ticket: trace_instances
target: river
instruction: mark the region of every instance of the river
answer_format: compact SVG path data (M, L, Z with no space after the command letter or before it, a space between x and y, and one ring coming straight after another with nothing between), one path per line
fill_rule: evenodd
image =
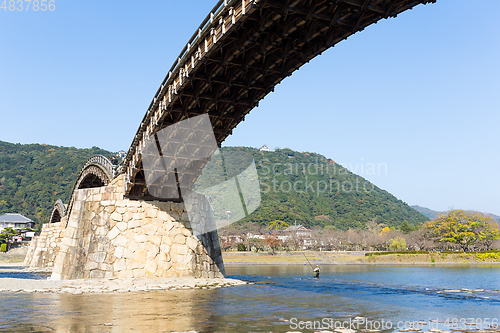
M213 290L186 290L144 293L112 294L44 294L0 293L0 332L170 332L174 331L221 332L283 332L292 331L311 332L343 326L357 329L376 328L389 332L414 327L427 331L432 328L451 329L473 327L486 328L500 319L500 265L389 266L353 265L337 265L323 266L320 279L313 279L310 266L282 265L250 266L226 266L229 277L245 280L252 284ZM476 321L477 327L464 324L472 320ZM411 326L409 322L419 322Z

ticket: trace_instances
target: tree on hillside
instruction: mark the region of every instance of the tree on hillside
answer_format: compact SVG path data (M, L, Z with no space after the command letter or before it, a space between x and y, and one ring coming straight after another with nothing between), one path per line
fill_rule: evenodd
M492 221L491 217L475 212L469 212L462 210L453 210L443 214L439 215L431 221L426 223L425 227L430 230L435 237L441 242L446 242L459 245L465 253L468 250L470 246L475 245L480 238L480 231L484 228L485 224Z
M23 145L4 142L0 141L0 214L7 213L20 213L33 220L38 224L48 222L53 204L59 198L67 202L79 171L87 159L96 154L102 154L106 156L113 154L95 147L91 149L81 149L34 144Z
M289 227L289 224L283 221L279 220L273 220L269 225L269 229L271 230L275 229L277 230L284 229Z
M409 224L407 220L403 220L403 221L400 227L401 232L405 233L406 234L407 234L414 230L413 229L411 225Z
M386 225L382 223L378 224L375 218L366 223L365 226L367 230L373 233L378 234L379 234Z

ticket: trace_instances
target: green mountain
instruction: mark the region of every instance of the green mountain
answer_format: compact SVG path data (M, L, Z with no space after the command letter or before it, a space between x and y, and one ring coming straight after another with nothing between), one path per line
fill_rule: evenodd
M230 177L236 176L247 167L252 157L255 161L261 187L261 205L239 224L266 225L275 220L281 220L291 223L295 221L306 226L334 227L339 229L362 228L370 221L397 227L405 220L414 226L424 222L427 218L390 194L321 155L313 153L302 153L287 149L278 149L272 152L261 152L256 148L226 147L221 149L224 157L224 167ZM98 148L82 149L35 144L20 145L0 141L0 213L20 213L40 223L47 223L53 203L60 197L66 204L81 166L94 154L109 156L113 153ZM216 163L211 164L204 171L197 183L201 187L224 181L216 171ZM231 200L241 200L236 194ZM241 156L244 152L250 159Z
M433 210L425 207L423 207L416 205L412 205L411 207L422 214L426 216L430 219L433 219L438 215L445 212L437 211ZM500 216L488 213L484 213L482 214L489 215L495 220L498 222L500 222Z
M111 153L96 147L89 149L79 149L72 147L60 147L41 144L29 144L25 145L8 143L0 141L0 214L9 213L20 213L38 223L44 223L48 221L52 207L56 200L60 198L67 204L73 186L79 171L88 158L95 154L111 155Z
M411 207L417 211L424 215L430 219L433 219L442 212L437 211L424 207L423 207L416 205L412 205Z
M260 206L248 216L238 223L242 224L251 222L255 224L266 225L275 220L282 220L290 224L295 222L308 226L332 227L337 229L364 228L367 222L373 221L398 228L404 220L414 226L425 222L427 218L390 194L324 156L314 153L300 153L287 148L274 151L262 152L254 148L226 147L221 150L225 163L224 168L233 173L227 177L233 177L247 167L248 163L244 158L232 157L245 152L254 159L259 177L262 198ZM197 182L198 189L208 187L212 184L221 182L215 169L220 169L220 165L213 163L206 168ZM235 200L241 199L234 195Z

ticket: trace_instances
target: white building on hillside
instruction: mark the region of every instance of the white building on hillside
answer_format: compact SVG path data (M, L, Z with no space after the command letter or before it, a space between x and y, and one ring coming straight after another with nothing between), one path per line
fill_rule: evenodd
M35 222L34 222L30 219L20 214L11 214L7 213L0 216L0 232L4 230L6 227L10 227L14 229L33 228L34 228Z
M120 157L122 161L125 157L126 157L127 153L126 151L122 150L120 150L116 155Z
M259 150L261 152L269 152L270 150L267 145L263 145Z

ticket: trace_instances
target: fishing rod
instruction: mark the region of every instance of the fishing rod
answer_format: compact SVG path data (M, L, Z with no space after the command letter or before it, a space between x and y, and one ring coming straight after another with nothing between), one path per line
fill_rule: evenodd
M304 252L303 250L302 253L311 267L312 268L314 269L313 265L311 264Z
M308 259L307 256L306 256L304 251L301 251L303 255L311 267L312 268L314 269L314 267ZM300 244L293 234L293 232L290 232L290 234L294 240L297 244Z

